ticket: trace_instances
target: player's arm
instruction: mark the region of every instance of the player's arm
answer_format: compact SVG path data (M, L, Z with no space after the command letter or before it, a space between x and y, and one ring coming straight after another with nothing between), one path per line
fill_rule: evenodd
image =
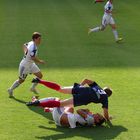
M106 120L109 121L110 120L108 110L107 108L103 108L103 113Z
M72 107L66 107L64 111L66 113L74 113L74 108Z
M22 48L25 55L27 54L28 50L26 44L27 43L23 44Z
M24 46L22 46L24 54L27 52L27 48L25 44L22 45Z
M33 56L31 57L34 62L42 64L45 64L45 61L38 58L39 57Z
M95 82L93 80L85 79L83 80L81 80L83 81L79 84L83 86L87 84L87 85L91 85Z
M87 110L85 109L79 109L78 108L77 113L85 119L86 117L87 119L87 115L89 111L87 108Z

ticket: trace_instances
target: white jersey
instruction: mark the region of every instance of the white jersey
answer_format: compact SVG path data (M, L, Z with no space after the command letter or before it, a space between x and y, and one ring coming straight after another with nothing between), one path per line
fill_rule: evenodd
M61 126L60 120L62 115L63 115L65 108L63 107L57 107L53 108L52 114L53 118L53 119L56 125Z
M31 63L35 62L32 60L32 56L33 57L37 55L37 47L33 41L30 41L30 42L23 44L26 46L27 50L25 53L23 60L27 62Z
M111 15L112 15L113 5L109 0L104 7L104 14Z
M67 117L68 117L68 120L71 128L75 128L77 124L81 125L82 126L90 126L94 125L94 116L92 115L93 116L89 115L88 115L86 119L85 119L81 116L78 114L69 113Z
M109 0L104 7L104 14L102 20L102 25L105 27L110 24L111 25L115 24L115 22L112 16L113 5Z
M30 72L30 74L34 73L38 73L40 70L38 66L36 65L32 59L32 57L36 56L37 54L37 47L33 41L31 41L23 45L27 46L26 47L27 51L26 51L24 56L21 62L20 61L19 70L19 78L25 80L25 79Z
M87 117L87 119L86 120L78 114L70 113L71 112L67 113L68 120L70 127L71 128L75 128L77 123L78 123L83 126L86 125L88 125L89 126L94 124L94 116L92 121L91 122L91 117ZM55 108L54 108L52 112L53 119L56 125L61 126L60 119L61 121L61 117L64 113L65 108L63 107L57 108L59 107Z

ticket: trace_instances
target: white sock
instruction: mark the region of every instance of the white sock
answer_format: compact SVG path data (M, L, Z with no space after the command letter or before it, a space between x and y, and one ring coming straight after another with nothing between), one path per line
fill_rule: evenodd
M100 31L100 27L96 27L92 29L91 28L91 32L96 32Z
M117 39L118 41L118 34L117 30L112 30L116 41Z
M12 90L13 90L19 86L20 84L18 80L16 80L10 88Z
M31 87L31 89L35 89L35 87L39 84L37 83L33 83Z

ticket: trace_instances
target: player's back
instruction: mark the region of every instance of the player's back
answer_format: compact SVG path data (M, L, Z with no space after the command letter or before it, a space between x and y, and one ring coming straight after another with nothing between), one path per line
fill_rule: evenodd
M108 15L112 15L113 5L110 1L107 1L106 5L104 7L104 13Z
M35 62L32 60L32 56L33 57L37 55L37 47L33 41L31 41L29 42L23 45L25 45L27 49L27 51L25 53L23 60L27 62L31 63Z

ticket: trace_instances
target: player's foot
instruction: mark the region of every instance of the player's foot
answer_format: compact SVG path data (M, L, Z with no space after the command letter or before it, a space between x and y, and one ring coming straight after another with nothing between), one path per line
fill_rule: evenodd
M32 98L32 102L36 102L34 101L38 100L39 96L33 96Z
M32 83L39 83L40 79L38 78L34 78L32 81Z
M93 31L89 28L88 31L88 35Z
M10 88L7 90L7 91L9 95L9 99L10 98L14 97L13 92Z
M35 88L31 88L30 91L36 94L40 94L39 93Z
M118 43L120 43L123 39L124 38L119 38L115 41Z
M33 102L27 102L26 105L29 106L37 106L41 103L37 100Z

